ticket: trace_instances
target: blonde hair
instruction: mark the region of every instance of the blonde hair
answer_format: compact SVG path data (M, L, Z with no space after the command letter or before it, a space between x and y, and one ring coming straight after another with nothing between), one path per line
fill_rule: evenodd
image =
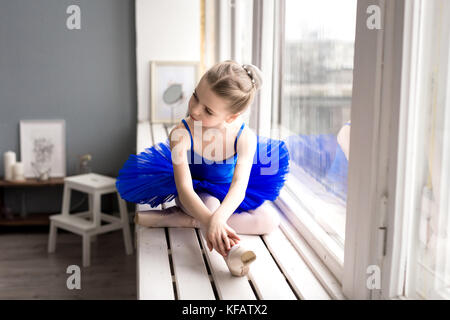
M202 77L208 82L212 91L218 96L230 102L230 112L234 114L242 112L253 102L256 92L261 88L262 82L262 74L259 68L251 64L241 65L232 60L227 60L216 64L209 69Z

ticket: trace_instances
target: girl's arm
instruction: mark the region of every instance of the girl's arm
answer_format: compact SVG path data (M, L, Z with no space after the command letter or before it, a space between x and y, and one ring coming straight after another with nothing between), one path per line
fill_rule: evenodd
M219 207L210 219L207 237L209 249L213 247L221 254L225 257L230 249L230 241L229 237L239 240L234 230L225 223L244 199L253 162L254 155L256 150L256 136L251 130L246 128L243 131L237 144L237 148L238 158L229 191Z
M212 214L212 213L206 206L194 190L186 153L190 145L190 139L189 134L182 124L181 124L174 128L173 128L169 135L169 140L172 153L172 160L174 175L174 177L179 199L182 204L190 214L202 224L207 225Z
M244 199L252 167L257 145L257 138L253 131L249 128L245 127L237 142L237 151L238 157L232 181L228 192L218 209L214 212L214 217L220 220L225 223Z

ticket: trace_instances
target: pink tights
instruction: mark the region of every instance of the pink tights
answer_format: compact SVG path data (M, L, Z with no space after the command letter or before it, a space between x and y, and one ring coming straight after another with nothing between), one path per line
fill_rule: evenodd
M232 214L226 223L239 234L259 235L270 233L278 227L280 222L279 214L273 206L271 206L266 200L262 205L255 209L247 212L237 213ZM213 196L207 193L200 193L199 196L209 210L213 213L220 205L220 201ZM177 206L181 208L188 215L192 216L181 204L177 196L175 199Z

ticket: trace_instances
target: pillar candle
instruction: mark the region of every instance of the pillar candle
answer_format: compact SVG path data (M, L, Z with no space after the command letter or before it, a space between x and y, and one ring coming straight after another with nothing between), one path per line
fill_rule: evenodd
M4 153L4 172L5 180L12 180L13 178L13 166L16 162L16 154L12 151L8 151Z
M17 181L21 181L25 180L24 175L24 166L22 162L18 162L14 164L13 168L13 172L14 178L13 180Z

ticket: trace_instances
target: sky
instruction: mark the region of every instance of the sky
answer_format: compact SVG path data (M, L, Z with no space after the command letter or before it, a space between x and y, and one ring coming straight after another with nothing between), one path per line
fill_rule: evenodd
M357 0L286 0L286 40L304 40L308 38L308 34L312 31L319 31L322 38L349 41L354 41L356 21L356 6Z

